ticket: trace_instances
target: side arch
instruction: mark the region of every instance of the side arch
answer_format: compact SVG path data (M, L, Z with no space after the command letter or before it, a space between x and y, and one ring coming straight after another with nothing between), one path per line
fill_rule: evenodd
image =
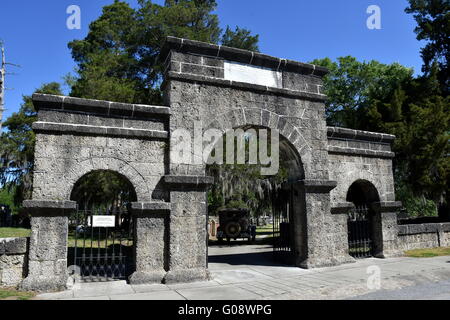
M367 180L362 179L358 179L352 183L348 189L346 199L347 203L348 202L354 203L355 205L362 204L360 205L367 204L371 204L375 203L380 202L380 198L378 190L373 183Z
M145 179L141 173L127 162L117 158L90 158L79 163L78 165L73 167L65 176L66 183L64 185L65 189L63 192L65 200L70 200L71 195L73 188L79 179L91 172L102 170L111 171L115 172L125 177L133 186L135 190L137 198L137 201L142 202L149 201L151 194Z
M383 245L382 242L382 220L381 213L377 205L380 201L379 191L373 183L364 179L357 179L348 188L346 196L346 201L355 205L354 209L350 211L348 218L348 233L349 253L355 257L362 257L377 256L381 254Z
M377 191L379 197L379 201L388 201L383 193L383 187L379 179L375 179L373 174L366 170L350 170L348 171L340 172L341 176L337 176L336 179L338 182L337 187L331 191L331 195L332 203L336 204L346 202L346 199L348 191L354 182L358 181L366 181L374 186Z

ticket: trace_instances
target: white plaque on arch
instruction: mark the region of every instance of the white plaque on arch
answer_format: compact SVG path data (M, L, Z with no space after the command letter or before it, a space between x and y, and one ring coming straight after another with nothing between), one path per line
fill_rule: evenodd
M224 78L227 80L242 82L272 87L278 88L282 88L282 73L271 69L234 62L225 61L224 66Z

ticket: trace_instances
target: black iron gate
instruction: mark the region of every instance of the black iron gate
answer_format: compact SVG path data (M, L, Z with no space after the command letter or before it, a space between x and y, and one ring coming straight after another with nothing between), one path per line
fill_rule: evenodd
M352 256L356 258L365 258L373 256L373 249L372 230L371 215L367 205L357 205L356 208L349 213L348 226L348 231L349 253Z
M108 281L126 279L131 275L134 270L133 255L133 221L128 210L99 210L97 211L78 211L71 216L69 220L69 236L68 265L72 267L72 272L78 274L83 281Z
M293 187L288 187L290 188L280 190L273 198L272 204L273 220L273 241L274 257L275 261L288 264L292 264L293 254L293 221L292 217L293 199Z

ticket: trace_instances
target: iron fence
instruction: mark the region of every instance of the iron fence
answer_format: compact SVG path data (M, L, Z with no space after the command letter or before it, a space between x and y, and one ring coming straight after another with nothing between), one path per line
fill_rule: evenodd
M76 211L69 219L69 251L68 262L69 266L77 266L74 271L78 272L81 280L88 281L107 281L125 279L134 271L133 254L133 221L130 214L127 210L117 210L113 211L100 210L96 211Z
M274 257L275 261L288 264L292 263L293 252L292 221L293 196L292 195L293 191L291 187L289 190L281 190L279 194L273 199L272 207L273 217L273 241Z
M372 229L371 222L370 211L366 205L359 205L353 210L349 213L348 224L348 231L349 253L352 256L356 258L365 258L373 256L373 250Z

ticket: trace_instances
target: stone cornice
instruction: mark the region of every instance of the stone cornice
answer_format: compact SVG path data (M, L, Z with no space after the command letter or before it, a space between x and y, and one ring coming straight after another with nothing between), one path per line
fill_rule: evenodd
M135 202L131 204L131 206L132 214L137 216L142 215L147 215L163 213L169 213L171 209L171 204L166 202Z
M382 158L391 159L395 157L395 153L394 152L386 151L382 151L363 149L350 148L333 146L328 146L328 153L331 154L343 155L360 156L372 158Z
M243 82L239 82L217 78L198 75L192 74L181 73L172 71L168 71L166 75L166 79L164 85L162 86L166 86L167 80L177 80L187 82L199 82L209 84L216 86L231 87L238 89L255 92L260 92L266 94L270 94L295 98L307 99L308 100L320 102L324 102L327 100L327 96L322 94L300 91L296 91L287 89L277 88L254 84L247 83Z
M76 201L71 201L61 200L63 201L55 200L27 200L23 202L23 207L25 211L29 213L33 216L67 216L72 213L76 211L77 205Z
M328 138L331 139L335 138L338 139L347 139L352 140L373 142L380 143L389 143L389 144L393 143L396 137L392 135L381 133L356 130L346 128L332 127L328 127L327 130Z
M33 123L32 127L35 132L53 132L69 134L91 135L100 136L111 136L128 138L149 139L168 139L169 135L167 131L150 130L140 129L133 129L117 127L96 126L76 124L45 122L38 121L38 122Z
M163 106L156 106L133 104L122 103L98 100L77 98L73 97L43 94L33 94L32 99L36 110L45 109L76 112L81 112L107 116L137 117L160 116L170 116L170 108Z
M349 213L349 211L355 208L355 205L353 203L349 202L345 202L341 203L337 203L332 206L331 211L332 214L345 214Z
M402 202L396 201L391 201L389 202L379 202L371 204L373 208L379 212L395 212L399 211L400 208L402 208Z
M329 73L327 68L322 67L286 59L279 58L255 52L197 41L172 37L167 37L160 54L160 60L165 62L171 50L213 57L222 59L271 69L277 71L285 71L314 76L322 77Z
M398 227L400 236L409 235L428 233L450 232L450 223L425 223L423 224L419 224L399 225Z
M301 180L297 182L301 188L303 188L306 193L328 193L332 190L337 187L337 183L336 181L326 180Z

